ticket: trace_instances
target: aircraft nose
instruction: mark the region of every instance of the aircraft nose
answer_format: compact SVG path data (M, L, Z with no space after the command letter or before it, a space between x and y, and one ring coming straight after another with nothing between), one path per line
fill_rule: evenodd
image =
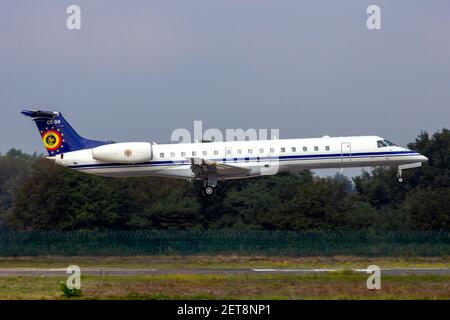
M421 155L419 156L420 158L420 162L427 162L429 159L425 156Z

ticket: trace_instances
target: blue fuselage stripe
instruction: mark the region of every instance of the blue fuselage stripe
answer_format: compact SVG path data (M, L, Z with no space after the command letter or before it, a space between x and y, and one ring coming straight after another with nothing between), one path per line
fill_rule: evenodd
M303 160L328 159L357 158L391 156L410 156L419 155L419 153L412 151L394 151L390 152L372 152L345 154L328 154L306 155L273 156L259 157L228 158L207 159L209 160L222 163L242 163L257 162L267 160L278 160L282 161ZM76 169L90 169L113 168L121 168L128 167L132 168L139 167L162 166L189 165L192 163L188 160L174 160L172 161L154 161L138 164L125 164L115 163L93 164L68 166L69 168Z

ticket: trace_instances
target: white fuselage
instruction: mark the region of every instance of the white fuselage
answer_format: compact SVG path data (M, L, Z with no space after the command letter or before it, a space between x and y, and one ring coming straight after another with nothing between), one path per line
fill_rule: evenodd
M111 177L125 177L158 176L191 179L196 178L191 167L191 160L196 157L217 163L249 169L245 175L239 174L235 175L217 176L217 180L237 179L262 175L271 175L280 172L289 172L307 169L357 167L392 166L414 164L420 164L428 159L414 151L394 145L378 144L383 138L376 136L354 136L352 137L329 137L306 139L288 139L220 142L178 144L151 144L151 160L141 163L114 163L95 160L93 156L93 149L89 149L65 153L63 156L51 157L59 164L86 173Z

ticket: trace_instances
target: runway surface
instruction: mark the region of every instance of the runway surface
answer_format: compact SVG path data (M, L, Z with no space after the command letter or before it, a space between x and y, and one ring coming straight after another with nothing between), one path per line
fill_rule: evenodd
M274 274L313 274L328 273L350 271L360 273L367 273L368 269L261 269L170 269L137 269L115 268L81 268L81 274L90 275L107 276L105 275L116 276L153 275L189 274L202 275L251 275ZM0 276L67 276L66 268L0 268ZM390 275L409 275L413 274L420 275L450 275L450 268L381 268L381 274Z

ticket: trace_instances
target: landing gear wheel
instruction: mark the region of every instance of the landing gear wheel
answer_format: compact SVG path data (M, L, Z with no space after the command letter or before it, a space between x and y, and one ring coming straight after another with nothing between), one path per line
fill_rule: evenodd
M398 182L400 183L403 182L402 173L402 168L399 166L397 173Z
M210 196L214 194L215 190L215 188L211 186L206 186L203 190L203 194L206 196Z

